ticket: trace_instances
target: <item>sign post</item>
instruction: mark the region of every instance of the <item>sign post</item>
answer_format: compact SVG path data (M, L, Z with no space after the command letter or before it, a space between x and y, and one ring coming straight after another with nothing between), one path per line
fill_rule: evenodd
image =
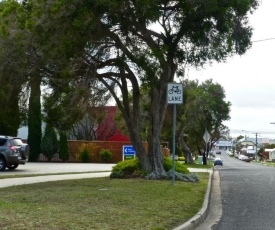
M183 85L180 83L168 83L167 90L167 102L168 104L172 104L174 105L173 112L173 146L172 165L172 185L176 184L175 183L175 141L176 123L176 105L179 104L183 104Z
M205 155L205 160L207 157L207 145L210 139L210 135L208 131L207 130L206 128L205 130L205 134L204 132L203 138L205 142L206 146Z

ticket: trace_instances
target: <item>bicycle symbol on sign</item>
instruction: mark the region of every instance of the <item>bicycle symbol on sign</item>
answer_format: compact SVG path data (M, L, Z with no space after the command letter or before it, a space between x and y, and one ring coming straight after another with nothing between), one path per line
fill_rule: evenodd
M180 86L172 86L172 88L168 90L168 93L171 94L175 93L180 94L181 94L181 91L178 87Z

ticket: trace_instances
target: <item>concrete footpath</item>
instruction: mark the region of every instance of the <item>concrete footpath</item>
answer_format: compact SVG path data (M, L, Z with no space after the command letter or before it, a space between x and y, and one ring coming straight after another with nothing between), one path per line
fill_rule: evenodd
M19 166L17 170L11 171L7 170L3 172L0 172L0 176L3 175L21 175L35 174L38 176L30 177L10 178L4 179L0 179L0 188L28 184L40 183L44 182L77 179L90 178L109 177L113 164L93 164L57 163L29 163L25 165ZM202 207L200 211L192 218L188 221L173 230L182 230L197 229L198 226L204 222L207 216L209 211L210 197L212 185L213 175L214 169L201 169L189 168L189 172L209 172L210 174L208 186L204 202ZM50 173L56 175L38 175L41 174L48 174ZM71 173L69 174L60 174L62 173Z
M110 176L110 172L97 172L95 173L84 173L74 174L56 175L42 176L28 177L16 178L0 179L0 188L8 187L12 186L28 184L40 183L43 182L56 181L67 180L76 179L93 178L106 177Z

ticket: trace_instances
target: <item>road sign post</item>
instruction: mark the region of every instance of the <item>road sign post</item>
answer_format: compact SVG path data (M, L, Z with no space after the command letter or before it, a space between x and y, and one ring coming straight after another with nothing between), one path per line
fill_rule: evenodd
M173 112L173 146L172 170L172 185L176 184L175 183L175 141L176 123L176 105L179 104L183 104L183 85L180 83L168 83L167 90L167 102L168 104L172 104L174 105Z
M206 163L207 159L206 161L207 157L207 145L210 139L210 135L208 131L207 130L206 128L205 130L205 134L204 132L203 138L205 142L206 146L204 156L205 158L204 159Z

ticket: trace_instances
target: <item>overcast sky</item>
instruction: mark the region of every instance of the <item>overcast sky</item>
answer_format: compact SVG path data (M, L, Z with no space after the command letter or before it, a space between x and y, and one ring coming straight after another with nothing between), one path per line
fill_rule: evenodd
M225 90L226 96L226 100L232 103L230 116L232 120L225 122L231 131L231 136L235 137L239 135L246 135L250 137L255 137L255 133L259 133L259 137L264 137L275 138L275 125L270 124L270 122L275 122L275 45L275 0L262 0L260 7L250 17L250 23L254 29L252 41L253 41L252 48L248 50L246 54L242 56L238 56L228 59L226 63L215 63L211 66L207 66L201 71L189 69L188 76L189 79L198 79L201 81L212 78L214 82L221 84Z

